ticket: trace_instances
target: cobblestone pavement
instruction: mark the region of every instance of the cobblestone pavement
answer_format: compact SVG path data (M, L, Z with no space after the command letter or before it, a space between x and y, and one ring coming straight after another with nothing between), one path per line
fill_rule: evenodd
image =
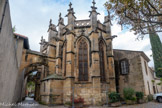
M67 108L69 107L59 106L47 106L41 105L37 102L35 101L31 98L26 98L25 101L24 101L20 103L19 104L19 105L15 107L11 107L14 108ZM143 104L129 105L124 105L120 107L105 107L107 106L103 107L87 107L90 108L162 108L162 103L160 103L152 101L152 102L145 103Z

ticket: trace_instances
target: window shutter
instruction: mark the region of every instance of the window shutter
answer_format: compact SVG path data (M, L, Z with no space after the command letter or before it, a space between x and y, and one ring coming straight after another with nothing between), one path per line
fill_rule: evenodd
M127 75L129 72L129 63L128 59L123 59L119 61L120 66L119 64L120 68L119 67L120 70L120 74L125 75Z
M126 60L126 69L127 75L129 72L129 62L127 58Z

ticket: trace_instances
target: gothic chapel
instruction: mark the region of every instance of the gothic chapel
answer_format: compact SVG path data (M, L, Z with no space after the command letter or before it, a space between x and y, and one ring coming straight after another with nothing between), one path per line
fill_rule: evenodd
M106 91L116 91L115 79L114 62L112 44L111 27L110 20L110 16L105 16L104 23L100 23L97 19L98 14L97 9L95 1L92 1L93 5L90 12L89 19L76 20L75 13L70 2L68 12L66 16L68 21L66 26L60 12L58 24L58 29L56 29L56 25L52 24L52 20L51 19L48 31L49 35L48 36L48 41L42 38L41 41L41 46L40 51L48 56L51 59L48 59L48 66L42 66L43 70L41 76L40 91L41 101L48 103L55 102L53 103L62 104L71 101L71 97L77 98L79 97L84 98L85 104L92 104L96 105L100 102L106 102Z

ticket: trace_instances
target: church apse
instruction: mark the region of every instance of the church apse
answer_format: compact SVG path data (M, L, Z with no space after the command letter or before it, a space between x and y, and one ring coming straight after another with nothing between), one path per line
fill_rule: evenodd
M110 19L109 15L105 16L105 20L103 24L97 19L98 14L95 1L92 1L93 5L90 12L89 19L79 20L75 17L75 13L72 7L72 3L69 4L68 14L66 15L67 19L67 25L64 24L64 20L60 13L57 28L55 24L52 24L52 20L50 20L48 32L48 42L42 37L40 45L40 52L45 53L48 57L47 63L48 65L48 71L43 71L41 77L44 73L48 73L47 75L41 78L41 82L40 95L42 101L48 104L52 103L59 104L63 104L71 101L73 96L76 99L80 97L84 99L85 104L91 104L96 105L99 103L106 103L106 95L107 91L116 91L115 84L114 61L113 55L112 44L111 30Z

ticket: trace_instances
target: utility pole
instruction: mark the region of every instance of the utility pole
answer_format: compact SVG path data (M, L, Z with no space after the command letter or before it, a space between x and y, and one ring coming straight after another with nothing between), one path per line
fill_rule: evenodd
M108 85L106 85L106 104L108 107Z
M75 108L74 101L74 87L72 87L72 108Z

